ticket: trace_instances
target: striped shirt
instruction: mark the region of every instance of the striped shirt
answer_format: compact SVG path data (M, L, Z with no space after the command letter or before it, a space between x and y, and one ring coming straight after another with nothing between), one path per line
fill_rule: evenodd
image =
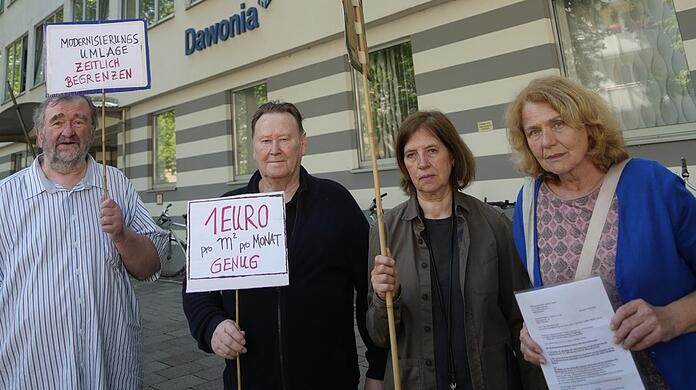
M102 190L101 167L89 156L85 176L73 189L68 190L48 180L38 164L39 156L32 165L0 182L0 346L0 389L142 389L143 368L141 324L138 303L128 275L114 244L102 230L99 219ZM122 208L125 226L153 240L161 258L166 242L166 233L155 224L127 178L118 169L107 167L109 196Z

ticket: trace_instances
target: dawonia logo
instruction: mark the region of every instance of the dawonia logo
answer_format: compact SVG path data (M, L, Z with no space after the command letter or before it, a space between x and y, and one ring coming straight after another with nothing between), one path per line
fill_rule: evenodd
M209 26L199 30L192 28L185 29L185 54L190 55L197 51L201 51L216 44L220 41L225 41L260 27L259 12L257 8L253 6L247 8L246 3L240 3L238 12ZM272 0L257 0L259 6L266 10L272 1Z

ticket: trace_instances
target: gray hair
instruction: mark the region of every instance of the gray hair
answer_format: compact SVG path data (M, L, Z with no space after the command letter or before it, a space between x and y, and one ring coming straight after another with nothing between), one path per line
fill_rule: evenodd
M77 99L84 99L87 103L89 107L93 130L97 124L97 111L96 107L88 96L82 95L63 95L61 96L53 96L49 97L36 108L33 115L33 119L34 127L38 130L43 130L45 123L45 112L48 107L53 107L63 101L71 101Z

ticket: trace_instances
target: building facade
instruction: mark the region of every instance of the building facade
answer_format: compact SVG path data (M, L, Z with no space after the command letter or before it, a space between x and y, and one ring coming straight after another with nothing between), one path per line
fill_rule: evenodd
M366 131L361 79L350 67L346 53L341 6L339 0L196 0L1 0L0 29L2 96L0 134L17 125L8 89L16 93L19 105L35 104L44 98L43 53L43 22L147 17L152 89L112 94L106 98L110 107L108 159L130 177L153 215L170 202L175 214L184 212L188 200L214 197L245 183L254 170L250 138L251 113L264 101L275 99L295 102L304 116L309 145L302 164L313 174L338 181L349 189L364 210L374 197ZM566 75L601 93L621 120L631 155L655 159L678 172L681 156L696 167L696 0L600 0L579 2L564 0L363 0L373 79L370 88L379 144L379 162L386 209L406 199L399 187L399 173L391 143L400 120L415 109L434 109L446 112L476 156L476 179L465 192L491 201L514 200L523 178L512 163L504 122L505 105L532 79L546 75ZM0 179L32 162L26 142L8 142L0 145Z

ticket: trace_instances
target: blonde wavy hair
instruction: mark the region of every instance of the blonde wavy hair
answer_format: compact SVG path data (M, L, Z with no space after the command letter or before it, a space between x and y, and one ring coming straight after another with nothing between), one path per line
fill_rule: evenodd
M513 150L513 157L520 172L535 178L541 177L545 181L559 182L558 176L543 169L530 150L523 127L522 111L526 103L546 103L559 113L562 120L569 126L576 129L586 129L589 139L589 149L587 156L594 165L605 173L612 164L628 159L628 152L624 142L622 130L618 121L600 96L574 81L558 76L550 76L532 80L507 107L506 118L508 140Z

